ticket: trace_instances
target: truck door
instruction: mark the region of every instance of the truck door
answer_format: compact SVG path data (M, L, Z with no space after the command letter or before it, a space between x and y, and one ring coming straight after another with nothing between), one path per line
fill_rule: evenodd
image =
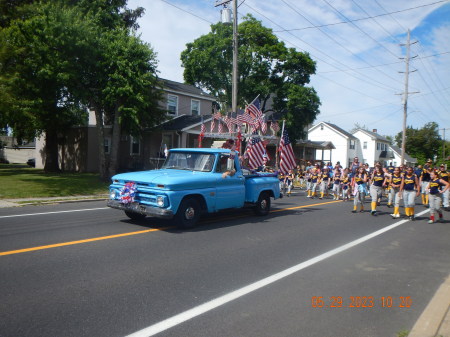
M216 199L216 208L217 210L229 208L238 208L243 207L245 198L245 179L243 176L241 171L236 172L235 161L230 158L229 154L220 154L216 167L215 172L217 176Z

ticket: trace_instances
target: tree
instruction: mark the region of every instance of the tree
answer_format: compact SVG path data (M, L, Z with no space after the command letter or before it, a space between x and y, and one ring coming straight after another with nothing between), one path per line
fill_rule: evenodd
M50 3L26 5L23 9L23 19L12 20L7 27L0 31L0 85L9 101L8 105L0 104L0 112L5 115L17 138L31 139L45 133L45 170L54 172L59 170L58 157L58 135L74 124L81 123L87 113L79 99L69 92L67 85L76 78L75 67L78 55L89 47L83 38L89 30L88 25L80 13L73 9L64 7L59 3Z
M411 156L417 158L419 163L424 164L428 158L432 159L439 154L442 147L442 140L439 134L439 129L438 124L434 122L426 123L421 129L415 129L411 127L407 127L406 132L406 138L405 151ZM402 145L402 132L400 132L395 136L395 140L400 148Z
M152 126L161 120L163 112L158 106L160 91L156 78L156 55L148 44L143 43L134 33L137 18L142 14L143 9L130 10L125 7L126 0L105 1L101 0L67 0L40 2L21 0L18 6L9 1L6 6L0 6L1 22L5 27L0 33L0 81L1 95L8 103L0 103L1 123L7 123L19 137L31 138L45 133L45 171L59 171L58 140L64 138L67 129L76 124L84 124L88 106L95 110L99 139L99 168L102 178L107 179L116 172L118 147L121 132L137 135L146 127ZM104 149L104 125L113 123L113 133L110 160L106 160Z
M292 48L288 48L273 33L271 29L262 26L261 22L249 15L244 17L238 28L239 36L238 47L238 59L239 75L238 84L239 90L238 105L242 106L259 95L263 112L269 111L269 99L273 99L272 111L286 112L287 127L292 139L300 138L304 128L314 120L319 111L320 101L314 89L304 86L310 82L310 76L315 73L315 63L307 53L299 52ZM220 23L211 25L211 32L198 38L193 42L187 44L187 48L181 54L185 82L201 88L217 97L223 109L228 109L231 105L232 67L232 29L231 25Z

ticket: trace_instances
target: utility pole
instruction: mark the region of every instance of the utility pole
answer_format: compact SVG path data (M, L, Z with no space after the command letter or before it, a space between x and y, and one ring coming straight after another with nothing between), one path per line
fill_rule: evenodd
M443 158L443 162L445 162L446 158L445 153L445 147L446 143L445 132L446 130L450 130L450 128L441 128L443 129L439 129L439 131L442 130L443 132L443 155L442 153Z
M418 92L413 92L409 93L408 90L409 73L410 73L409 69L410 53L410 31L408 28L407 35L407 40L406 44L401 44L402 46L406 46L406 53L405 62L406 66L405 75L405 89L403 93L402 92L403 98L403 126L402 137L401 158L401 164L404 165L405 151L406 139L407 117L407 108L408 94L416 93ZM416 41L411 44L418 43ZM410 72L417 71L415 70Z
M216 1L215 7L222 5L226 8L227 3L233 2L233 58L232 81L232 112L237 112L238 85L238 29L237 0L224 0L220 1Z

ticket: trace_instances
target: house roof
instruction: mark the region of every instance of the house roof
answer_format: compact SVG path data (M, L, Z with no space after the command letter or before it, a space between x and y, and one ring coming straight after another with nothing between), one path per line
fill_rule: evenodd
M317 127L321 124L323 124L343 135L345 137L353 140L357 139L355 136L341 128L334 124L327 122L321 122L313 126L309 129L309 131Z
M405 160L408 162L412 163L416 163L417 161L417 159L412 157L405 152ZM390 148L399 156L401 156L401 149L399 147L392 145L390 145Z
M184 93L196 96L200 96L206 99L215 101L216 99L215 97L206 93L202 90L192 85L182 83L173 81L166 79L161 79L163 78L159 79L163 82L163 87L169 91L171 91L179 93Z
M199 115L194 116L190 115L181 115L174 118L164 122L155 128L165 131L181 131L184 129L191 128L202 123L202 119L203 117L203 122L207 122L211 119L211 115L203 115L199 116Z
M360 131L365 133L374 139L386 142L389 142L389 140L382 136L377 133L367 130L360 128L359 128L354 132Z

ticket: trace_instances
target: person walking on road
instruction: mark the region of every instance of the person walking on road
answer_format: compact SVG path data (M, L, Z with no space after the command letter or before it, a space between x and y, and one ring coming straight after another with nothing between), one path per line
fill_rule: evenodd
M403 198L404 202L406 216L411 220L414 220L414 216L415 210L414 211L415 203L415 197L419 195L421 191L420 188L419 180L413 172L413 167L408 167L404 176L400 189L403 194Z
M447 182L449 182L449 172L445 169L445 165L441 163L440 168L438 174L439 174L439 178ZM449 198L450 191L448 188L445 193L444 192L442 196L443 198L443 206L446 211L450 211Z
M395 167L392 175L390 179L390 193L393 194L394 213L390 215L394 218L400 218L400 214L399 210L400 204L400 199L402 199L402 195L400 191L400 189L403 179L403 177L400 171L400 167Z
M376 216L377 214L376 208L377 206L378 200L382 198L381 197L383 192L383 188L385 187L386 183L386 178L384 173L380 164L377 164L372 174L371 179L370 191L371 199L371 215Z
M430 219L427 223L433 223L436 221L435 217L435 213L438 213L439 217L439 221L442 221L443 215L441 210L441 206L442 200L441 196L448 191L450 186L448 182L440 178L438 174L435 170L431 170L430 175L431 179L429 185L429 199Z
M419 180L421 189L422 203L424 206L428 206L429 200L428 201L429 196L428 191L428 185L431 179L430 180L430 175L429 171L432 169L431 164L432 166L432 162L431 159L429 159L423 169Z
M354 199L354 205L352 213L356 213L357 211L358 205L360 205L360 212L364 212L364 198L367 191L367 185L368 176L365 169L362 165L352 179L352 183Z
M320 195L319 199L323 199L325 193L328 193L328 185L330 178L329 172L329 168L325 166L319 178L320 188Z
M333 200L339 200L339 198L341 191L341 180L342 176L341 171L339 168L336 168L333 177Z

